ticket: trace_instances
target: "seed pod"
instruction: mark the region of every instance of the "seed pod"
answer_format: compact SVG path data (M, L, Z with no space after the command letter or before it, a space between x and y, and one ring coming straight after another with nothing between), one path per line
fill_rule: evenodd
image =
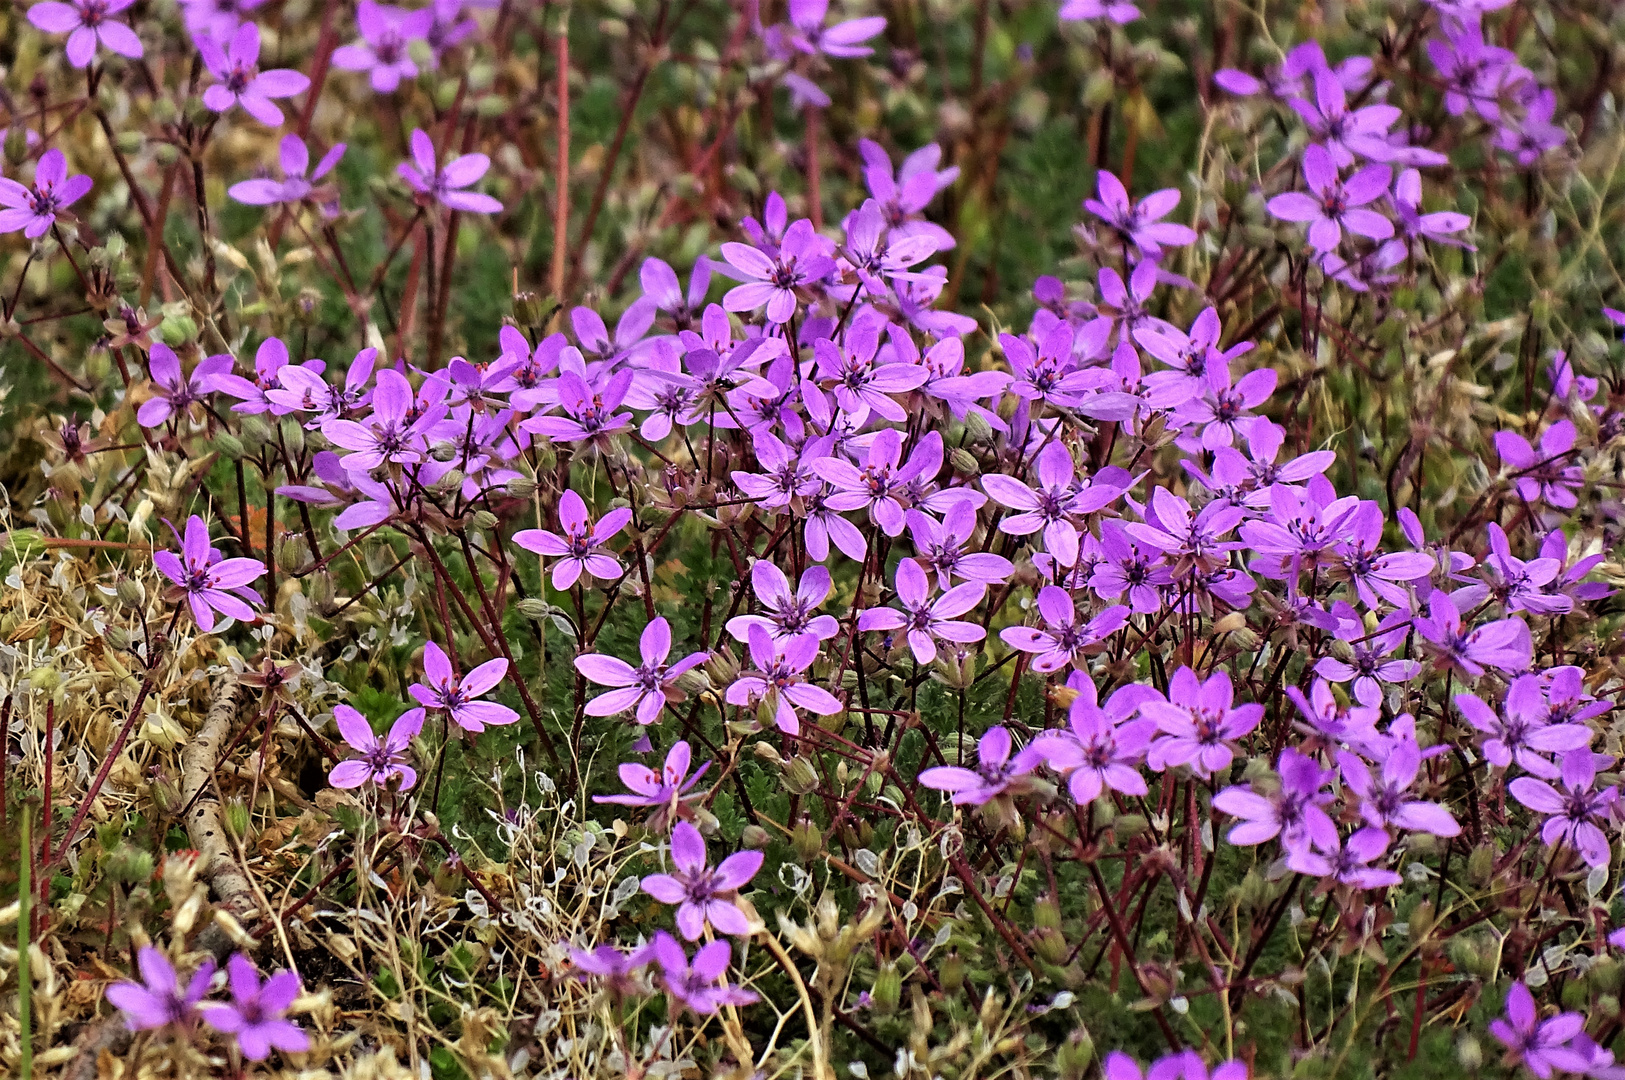
M1056 1072L1059 1080L1082 1080L1093 1060L1094 1052L1094 1042L1086 1030L1080 1028L1073 1031L1063 1043L1057 1048L1055 1061Z
M505 493L510 497L521 499L528 499L532 498L537 488L535 481L525 477L517 477L508 481L504 486Z
M279 540L277 548L277 563L288 573L299 573L312 561L308 544L304 537L298 534L286 534Z
M809 819L804 818L792 829L792 845L801 861L811 863L823 850L823 840L822 835Z
M533 597L528 597L518 601L516 605L521 614L528 619L539 620L546 618L553 608L545 600Z
M993 433L993 429L986 419L972 410L967 416L966 423L966 429L969 440L973 443L985 443L991 440Z

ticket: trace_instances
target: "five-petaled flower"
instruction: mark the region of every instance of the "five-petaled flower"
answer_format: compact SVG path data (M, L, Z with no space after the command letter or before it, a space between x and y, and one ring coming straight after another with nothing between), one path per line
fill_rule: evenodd
M265 1061L273 1048L288 1053L301 1053L310 1049L309 1037L284 1015L300 993L300 979L294 971L280 971L261 981L253 963L243 954L232 956L227 966L232 1002L209 1005L203 1011L206 1022L218 1031L235 1036L236 1042L244 1057L252 1061Z
M588 514L585 503L575 491L567 490L561 496L558 509L560 533L538 529L523 530L515 534L514 542L526 549L539 554L557 558L552 575L553 588L563 591L575 584L583 572L594 578L607 581L617 579L623 571L619 560L602 550L603 546L623 529L632 518L632 510L624 507L612 510L594 524Z
M153 1030L173 1024L186 1029L192 1028L201 1015L198 1005L207 992L216 969L213 959L204 961L182 991L175 970L163 953L150 944L138 950L137 963L141 978L140 982L124 981L109 986L106 992L107 1000L124 1013L127 1027L133 1031Z
M420 708L407 710L394 722L388 734L381 738L375 735L365 717L350 705L334 705L334 720L343 739L352 748L360 753L360 757L340 762L330 771L329 782L335 787L344 789L355 788L369 782L382 789L399 777L399 789L404 791L414 786L417 778L416 771L406 763L409 759L407 751L411 741L421 730L426 712Z
M22 230L27 239L36 239L51 229L66 209L89 191L94 183L87 175L67 176L65 156L61 150L51 148L41 156L35 168L34 185L30 188L8 178L0 177L0 202L6 209L0 211L0 233Z
M682 695L675 685L681 674L706 661L709 654L703 651L694 652L675 664L667 665L672 642L670 627L666 619L658 617L648 623L640 638L641 664L635 668L625 661L603 654L591 653L578 656L575 661L576 669L594 683L615 688L590 700L585 707L587 715L608 716L632 709L639 724L648 725L655 722L668 701L681 701Z
M465 189L476 183L489 170L490 158L481 152L459 155L440 169L432 139L420 129L413 131L410 141L411 161L398 163L397 172L418 195L420 202L427 206L437 203L455 211L487 214L500 212L503 208L501 202L491 196Z
M194 515L188 521L180 555L164 549L153 553L154 565L174 583L174 594L187 600L199 629L207 634L215 628L215 612L243 622L252 622L256 616L249 602L260 603L262 598L247 586L266 572L265 564L252 558L223 558L221 552L211 546L208 529L201 517Z
M238 104L262 123L274 127L282 125L285 116L271 99L290 97L304 92L310 85L309 77L290 69L259 70L258 65L261 43L260 30L253 22L244 22L239 26L225 51L209 37L199 37L196 42L203 63L218 82L205 89L202 99L205 106L217 113L225 113Z
M642 890L662 903L678 905L675 924L687 941L697 940L708 925L723 934L747 935L751 932L749 919L735 900L736 893L758 872L765 856L759 851L741 851L727 857L715 868L708 865L705 843L698 830L685 820L674 824L671 836L672 873L648 875L641 880Z
M485 727L510 724L518 720L518 713L500 703L475 700L497 686L508 672L508 661L501 656L485 662L460 677L455 674L449 656L438 644L430 640L425 646L423 662L426 683L414 683L408 688L411 695L425 708L445 710L453 722L467 731L479 734Z
M127 24L109 17L131 7L135 0L72 0L71 4L52 0L45 0L28 8L28 20L37 28L48 33L69 33L66 54L71 65L77 68L86 68L93 58L98 44L117 54L134 59L143 56L143 47L139 38Z

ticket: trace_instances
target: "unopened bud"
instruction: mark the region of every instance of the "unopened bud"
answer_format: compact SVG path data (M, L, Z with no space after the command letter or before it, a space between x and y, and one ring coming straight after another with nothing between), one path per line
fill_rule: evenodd
M752 744L752 751L757 758L783 768L786 763L776 747L765 741L758 741Z
M712 689L711 681L704 670L697 668L693 668L682 673L676 681L677 688L686 695L695 696L702 694Z
M902 977L894 964L887 964L880 969L871 988L870 997L872 1007L875 1013L882 1016L890 1015L896 1008L900 1000L902 984Z
M1086 1030L1080 1028L1073 1031L1063 1043L1057 1048L1055 1060L1056 1071L1059 1080L1082 1080L1093 1060L1094 1042Z
M792 845L802 862L809 862L816 858L823 850L824 844L822 834L810 820L804 818L792 829Z
M531 499L537 489L535 481L525 477L517 477L508 481L504 486L505 495L518 499Z
M741 841L744 847L751 850L761 850L767 847L771 837L766 830L760 826L752 824L745 827L741 834Z
M975 411L971 411L967 416L965 425L969 441L976 443L985 443L991 440L993 433L993 429L987 420Z
M516 605L521 614L528 619L539 620L546 618L552 611L551 605L541 598L528 597L518 601Z
M482 509L476 512L472 517L471 522L475 528L487 533L498 526L500 520L491 511Z
M145 603L146 597L144 588L138 580L131 578L124 578L118 581L116 588L117 596L121 603L131 607L142 607Z
M107 875L114 880L129 885L141 884L151 878L155 868L154 858L151 853L128 844L120 844L111 855L107 864Z
M1034 924L1036 928L1059 930L1061 926L1061 913L1058 899L1052 894L1046 894L1034 903Z
M62 681L60 673L54 666L41 666L32 669L28 674L28 679L30 686L34 691L49 695L60 686Z
M951 949L940 965L938 971L938 981L946 993L955 994L963 987L965 976L965 962L956 949Z
M953 449L949 456L950 465L958 472L967 476L976 476L979 471L979 464L975 456L962 447Z
M296 458L304 451L306 440L304 427L293 416L285 416L280 422L280 434L282 442L288 454Z
M277 543L277 564L289 573L296 573L304 569L311 562L311 555L307 541L301 534L286 534Z
M819 783L819 776L811 761L804 757L798 756L792 760L784 770L785 786L794 794L805 795L815 790Z
M245 446L241 439L229 432L221 432L214 441L215 447L224 459L232 461L240 460L244 456Z
M225 805L224 822L231 834L240 839L247 837L251 823L251 815L247 803L241 799L232 799Z

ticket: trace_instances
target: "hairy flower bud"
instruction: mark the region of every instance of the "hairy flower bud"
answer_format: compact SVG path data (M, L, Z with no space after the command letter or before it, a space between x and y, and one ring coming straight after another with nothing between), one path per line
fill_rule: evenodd
M956 948L951 948L940 964L937 974L939 982L947 994L955 994L963 987L965 976L965 963Z
M133 578L121 578L116 587L117 596L121 603L131 607L140 607L145 604L146 596L145 590L140 581Z
M812 862L823 850L824 846L822 834L809 819L803 818L792 830L791 844L802 862Z
M752 824L745 827L741 834L741 842L744 847L751 850L761 850L767 847L771 838L767 831L761 826Z
M498 526L500 520L491 511L482 509L476 512L471 519L471 524L477 529L487 533Z
M896 1008L900 1000L902 985L902 977L894 964L885 964L877 973L870 992L870 1002L875 1013L882 1016L889 1016Z
M1094 1042L1085 1029L1080 1028L1073 1031L1056 1050L1055 1062L1056 1074L1060 1080L1083 1080L1094 1057Z
M783 771L786 788L795 794L802 795L809 794L817 788L819 781L819 776L812 762L805 757L799 756L790 761Z
M975 477L979 472L979 464L974 455L962 448L955 448L949 455L950 464L958 472L966 476Z
M537 489L536 482L526 477L516 477L506 482L504 489L505 494L516 499L531 499Z

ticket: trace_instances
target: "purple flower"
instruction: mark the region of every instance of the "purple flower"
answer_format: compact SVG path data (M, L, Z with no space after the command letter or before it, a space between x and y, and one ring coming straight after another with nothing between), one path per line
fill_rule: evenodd
M32 189L8 178L0 178L0 202L6 209L0 211L0 233L22 230L27 238L36 239L51 229L66 209L89 191L94 184L86 175L67 177L65 156L59 149L50 149L41 156L35 168L34 185ZM40 4L37 8L52 5Z
M941 468L942 442L940 433L933 431L920 440L905 464L899 467L903 436L897 429L887 428L874 435L868 446L861 469L841 458L826 457L811 461L811 469L833 487L833 491L824 498L824 505L833 510L847 511L867 508L872 519L889 536L899 536L905 526L905 515L898 497L904 487L916 479L929 479Z
M1548 588L1556 579L1562 567L1561 562L1554 558L1539 557L1526 561L1513 557L1504 529L1492 521L1487 528L1491 551L1481 564L1489 579L1487 589L1508 612L1527 611L1533 614L1550 616L1569 612L1574 606L1573 598L1565 594L1551 592Z
M1042 531L1045 548L1063 567L1075 564L1078 556L1079 532L1071 518L1093 512L1107 506L1122 494L1121 488L1102 483L1079 486L1071 452L1065 444L1054 440L1037 455L1035 472L1038 487L1036 491L1016 478L992 472L981 477L983 490L996 501L1019 512L1000 519L999 531L1020 536Z
M917 219L937 194L951 186L960 177L958 166L939 169L943 151L937 143L931 143L907 155L895 172L889 155L884 148L872 140L864 138L857 142L864 164L864 179L895 239L922 237L931 239L937 252L955 247L955 239L947 230L933 223Z
M866 294L878 298L889 297L893 281L911 279L915 274L910 268L932 255L938 248L937 238L930 235L907 235L901 230L892 230L880 205L875 199L868 199L842 222L846 240L841 265L843 273L848 269L858 277Z
M735 895L758 871L765 857L758 851L741 851L727 857L714 869L708 866L706 848L699 831L687 822L679 821L674 826L671 837L671 854L674 873L645 876L641 883L643 891L662 903L679 905L676 915L676 925L687 941L697 940L709 925L721 934L747 935L751 932L748 918L734 900Z
M1374 889L1392 887L1402 883L1403 877L1391 870L1370 865L1387 853L1389 840L1386 833L1375 829L1362 829L1355 832L1342 847L1327 857L1312 854L1299 862L1307 867L1309 872L1321 877L1332 877L1339 883L1361 889Z
M1124 185L1114 174L1101 169L1097 177L1098 199L1085 200L1083 207L1104 220L1125 245L1133 245L1144 256L1154 259L1161 257L1162 246L1187 246L1196 240L1196 233L1186 226L1159 221L1176 208L1180 200L1179 189L1172 188L1156 191L1136 203L1132 202Z
M1135 4L1127 2L1111 2L1111 0L1064 0L1057 14L1061 21L1078 21L1105 18L1119 25L1125 25L1140 18L1142 13Z
M1461 834L1460 825L1446 809L1437 803L1413 798L1411 790L1419 776L1423 753L1415 739L1413 723L1406 716L1392 726L1380 767L1375 774L1364 760L1352 752L1344 751L1338 754L1339 771L1347 787L1358 800L1361 813L1370 827L1389 835L1393 829L1425 833L1448 838Z
M611 436L628 428L632 413L615 411L623 403L632 384L634 372L628 368L611 377L601 391L573 371L564 371L557 380L558 402L569 416L536 416L520 424L522 430L543 435L556 442L588 442L601 447L608 446Z
M318 198L336 208L336 189L318 189L313 185L332 171L345 152L346 143L337 143L327 151L307 177L309 165L309 149L304 140L295 135L286 135L280 142L279 158L284 180L279 182L263 178L239 182L228 189L228 195L236 201L250 205L273 205L299 202L309 197Z
M1515 761L1526 773L1547 779L1558 779L1561 770L1542 754L1562 753L1588 747L1592 738L1592 731L1582 723L1548 723L1549 712L1539 675L1529 674L1516 678L1509 687L1499 715L1478 697L1467 693L1457 694L1454 700L1463 717L1476 729L1490 736L1481 745L1485 758L1496 767L1507 768Z
M207 357L200 361L189 377L183 377L180 360L170 347L158 341L152 345L149 357L149 370L155 386L155 395L142 404L137 413L137 421L142 427L151 428L161 425L172 416L185 417L193 405L215 390L215 380L220 375L230 373L234 362L229 354L219 354Z
M571 587L584 572L600 580L610 581L620 577L623 571L620 561L600 548L622 530L633 516L630 508L618 508L606 514L594 525L579 494L567 489L560 499L558 510L561 533L538 529L522 530L514 535L514 542L531 552L560 559L554 566L552 581L554 588L562 591Z
M235 1036L239 1048L246 1058L253 1061L265 1061L273 1048L289 1053L303 1053L310 1047L308 1036L284 1015L300 992L300 980L296 973L289 971L276 972L262 983L252 961L244 954L235 954L228 963L229 984L233 1000L230 1004L214 1004L204 1010L204 1020L218 1031Z
M380 739L374 734L366 718L351 706L339 704L334 707L334 720L346 743L360 753L361 757L341 762L332 769L328 779L334 787L346 789L355 788L370 781L377 787L386 787L393 778L400 777L399 789L403 791L413 787L417 778L415 770L405 763L408 759L407 750L412 739L420 733L425 717L424 709L409 709L395 721L386 737Z
M1382 240L1394 235L1393 222L1378 212L1360 208L1380 198L1388 191L1393 169L1385 165L1370 165L1356 173L1346 182L1340 179L1337 165L1331 153L1316 143L1304 148L1302 167L1305 179L1313 195L1291 192L1275 196L1268 203L1269 213L1285 220L1310 223L1307 239L1318 252L1329 252L1338 248L1344 228L1371 239Z
M670 265L658 258L646 258L640 269L640 283L646 297L654 302L658 310L667 312L673 316L678 329L687 329L704 307L711 280L711 260L701 254L694 264L687 293L683 292L676 274Z
M640 637L641 666L635 668L618 658L596 653L580 655L575 660L575 668L595 684L617 688L589 700L584 710L591 716L611 716L629 709L635 710L638 724L647 725L655 723L667 701L679 701L682 696L675 686L678 676L707 660L709 654L702 651L692 653L672 666L666 663L672 644L670 626L664 618L658 617L648 623Z
M1156 772L1183 765L1189 766L1195 775L1204 779L1229 768L1234 758L1233 743L1254 730L1264 715L1263 706L1256 703L1233 707L1233 690L1229 675L1221 669L1202 681L1190 667L1183 667L1170 679L1168 700L1152 699L1140 705L1140 714L1156 723L1162 735L1150 744L1146 763Z
M1136 541L1178 557L1182 561L1188 559L1201 569L1213 569L1223 564L1224 554L1243 545L1221 540L1247 516L1241 507L1213 501L1195 513L1187 501L1162 487L1154 489L1143 513L1145 523L1129 523L1123 527Z
M756 993L726 983L724 976L731 961L732 945L726 940L713 941L698 949L690 962L681 944L664 931L658 930L650 947L661 968L663 985L675 1004L701 1015L711 1015L724 1006L742 1006L760 1000Z
M153 552L153 564L174 583L174 593L187 599L198 628L206 634L214 629L216 612L242 622L252 622L256 615L245 599L261 602L260 597L246 586L265 573L265 564L252 558L222 558L221 552L211 546L208 529L201 517L193 514L188 521L180 555L164 550Z
M828 13L829 0L790 0L788 13L792 32L789 38L790 44L802 52L840 58L867 57L874 50L863 43L885 30L886 18L878 16L845 20L827 28L823 25Z
M875 364L881 331L891 325L877 319L862 322L847 333L843 347L823 337L813 344L819 376L832 382L836 405L848 415L853 426L862 425L871 413L896 423L903 423L908 418L905 410L889 395L905 393L919 387L927 381L930 372L919 364L899 363Z
M350 71L369 71L371 87L378 93L392 93L402 80L416 78L419 70L411 58L409 46L412 41L426 38L433 26L434 12L432 8L411 12L378 4L372 0L361 0L357 9L357 25L363 39L360 43L343 46L335 50L332 57L333 66Z
M71 66L84 69L91 62L98 44L117 54L130 58L140 58L143 54L143 47L137 35L127 24L108 18L132 5L135 0L74 0L70 3L47 0L28 8L28 20L37 28L48 33L69 33L66 54Z
M778 509L789 505L792 499L809 497L818 492L823 485L811 469L809 460L791 449L770 432L758 431L754 433L754 450L761 473L734 471L731 476L741 492L766 509Z
M1504 469L1513 472L1515 486L1521 498L1530 503L1542 501L1557 509L1572 509L1579 503L1574 491L1584 482L1580 466L1565 463L1573 452L1576 440L1576 429L1571 420L1563 419L1551 425L1541 436L1538 451L1521 435L1512 431L1497 431L1494 442Z
M1555 1071L1585 1073L1589 1062L1569 1045L1583 1031L1584 1018L1580 1013L1564 1012L1542 1022L1530 991L1522 980L1515 980L1507 994L1505 1018L1492 1021L1488 1026L1489 1032L1506 1047L1509 1057L1525 1065L1537 1076L1545 1080Z
M858 618L858 630L864 631L904 629L915 659L920 664L931 664L937 656L936 640L965 643L982 640L987 632L979 625L956 618L977 606L985 596L987 586L981 582L970 582L949 589L933 601L931 597L932 586L924 570L914 560L904 559L896 567L894 585L903 610L888 607L865 609Z
M1009 627L1001 631L1001 639L1014 650L1039 654L1031 662L1032 671L1044 674L1059 670L1069 663L1079 664L1089 648L1124 627L1131 609L1121 605L1106 608L1087 623L1079 623L1073 598L1066 589L1052 584L1041 589L1036 600L1036 608L1044 624L1042 628L1019 626Z
M1368 633L1362 620L1344 605L1347 616L1339 618L1334 636L1348 645L1348 654L1322 657L1313 667L1316 674L1334 683L1353 682L1354 698L1369 709L1380 706L1382 699L1381 683L1395 684L1407 682L1421 673L1421 664L1413 659L1384 659L1404 642L1410 631L1410 621L1403 613L1395 612L1383 621L1374 633ZM1339 615L1338 607L1334 605L1333 616Z
M167 959L157 948L149 945L141 948L136 956L141 982L124 981L110 985L106 991L106 999L125 1014L125 1023L131 1031L159 1029L171 1024L190 1029L201 1015L198 1005L206 993L215 971L214 960L206 960L193 975L183 993L179 986L176 972Z
M497 686L508 672L508 660L500 657L485 662L459 678L454 672L450 659L444 650L432 640L426 643L423 660L426 683L414 683L407 689L424 708L445 709L453 722L469 732L480 733L488 726L500 726L514 723L519 717L515 711L498 703L475 700Z
M1333 802L1333 795L1324 789L1336 774L1295 749L1286 748L1278 759L1279 788L1268 795L1246 786L1230 786L1217 793L1211 801L1214 809L1243 820L1231 827L1225 839L1238 847L1260 844L1279 836L1290 867L1301 872L1311 872L1302 857L1312 849L1325 853L1337 851L1339 844L1337 828L1323 807Z
M500 212L503 207L497 199L481 193L462 190L477 182L489 170L490 158L482 153L464 154L453 159L442 169L437 167L437 156L431 138L420 129L414 129L410 141L412 161L397 164L397 172L419 196L419 201L425 204L437 202L454 211L490 214Z
M1013 746L1009 730L1002 726L993 726L980 738L978 746L978 767L974 769L957 766L942 766L926 769L919 774L918 781L921 786L950 793L954 805L982 805L1010 790L1045 760L1043 751L1031 745L1012 754Z
M834 261L825 252L825 242L815 233L809 220L800 218L786 230L776 252L771 255L747 244L732 242L722 244L721 251L727 262L741 274L745 283L734 287L724 296L723 307L729 312L748 312L765 306L767 319L774 324L785 324L795 315L798 301L796 290L827 277L835 268Z
M1319 474L1310 479L1306 498L1301 501L1290 486L1282 485L1271 488L1271 512L1260 520L1244 522L1240 527L1240 535L1260 557L1250 565L1255 572L1274 577L1284 577L1292 566L1317 566L1322 554L1349 536L1349 521L1362 504L1356 495L1338 498L1330 482Z
M305 92L311 84L307 76L290 69L277 69L260 72L257 66L261 45L259 28L253 22L244 22L237 29L226 51L210 37L200 37L195 42L206 69L219 81L205 90L201 99L206 107L217 113L226 113L237 103L258 120L271 127L281 126L284 119L283 112L273 103L272 98L284 98Z
M1043 754L1049 766L1067 777L1069 794L1079 806L1089 805L1108 789L1130 797L1148 794L1148 787L1139 768L1156 728L1149 719L1130 719L1143 701L1156 696L1154 690L1140 684L1128 684L1112 694L1104 707L1099 706L1094 684L1081 672L1076 672L1067 685L1080 691L1069 708L1069 729L1041 732L1032 745Z
M1135 614L1154 614L1163 607L1162 590L1173 584L1172 570L1160 555L1147 555L1118 521L1104 520L1100 524L1100 543L1104 558L1096 564L1089 579L1089 588L1102 599L1117 600L1127 594L1130 608Z
M1289 102L1305 122L1316 145L1324 146L1336 168L1348 168L1359 156L1383 162L1391 157L1392 149L1387 140L1387 132L1402 114L1398 107L1382 103L1372 104L1350 111L1347 106L1347 94L1339 77L1328 68L1320 67L1313 72L1315 99L1313 103L1294 96Z
M650 830L662 831L669 816L684 817L692 812L686 803L702 797L704 793L689 794L710 766L708 761L690 775L691 749L687 741L679 740L670 748L659 771L636 763L623 763L618 768L618 775L629 793L594 797L594 802L631 806L651 807L657 811L650 821Z
M939 523L923 511L911 508L906 515L916 554L926 569L936 571L939 588L949 590L951 577L989 584L1006 582L1014 570L1008 559L993 553L968 550L977 525L977 508L970 499L957 499L948 507Z
M808 632L821 641L839 633L839 623L833 616L814 613L827 600L834 586L828 570L822 565L809 566L803 573L796 588L792 591L788 578L770 559L758 559L751 568L752 585L755 598L769 613L736 616L728 621L725 628L737 640L748 645L751 626L758 626L767 631L776 644Z
M655 953L651 945L637 948L628 953L612 945L599 945L590 952L571 948L570 959L581 979L599 979L612 996L622 997L645 991L635 976L653 961Z
M819 641L815 634L805 633L776 643L765 629L758 625L750 627L748 632L749 650L755 669L734 680L727 688L725 698L730 705L747 706L766 701L774 701L776 727L792 736L799 735L800 725L795 708L800 707L820 715L836 715L846 707L827 690L805 681L804 674L819 654Z
M1538 91L1526 104L1522 116L1514 121L1504 121L1496 132L1495 145L1500 149L1514 156L1520 165L1526 168L1533 166L1546 153L1563 145L1567 139L1567 130L1552 122L1556 106L1555 92L1549 88Z
M1385 554L1380 553L1384 520L1380 506L1373 501L1363 501L1341 524L1338 531L1344 539L1335 546L1337 562L1331 569L1334 577L1345 579L1352 583L1361 602L1373 610L1379 606L1379 598L1398 607L1409 607L1410 599L1405 584L1430 575L1433 567L1433 556L1420 552L1396 552Z
M1453 234L1466 230L1472 223L1467 215L1455 211L1422 212L1422 186L1419 170L1412 168L1403 171L1396 180L1390 199L1397 216L1401 232L1408 238L1423 238L1469 250L1476 250L1475 246L1463 240L1454 238Z
M1417 615L1414 620L1417 631L1430 643L1442 662L1456 667L1468 677L1475 679L1483 674L1486 666L1509 673L1517 673L1528 669L1532 659L1532 641L1528 627L1521 619L1513 617L1489 623L1464 632L1461 615L1450 595L1435 589L1429 598L1429 617Z
M409 418L414 402L413 390L404 375L390 367L378 372L371 401L372 411L363 421L336 418L325 421L321 427L322 434L334 444L351 452L341 459L345 468L351 472L368 473L386 465L407 465L422 461L427 451L427 434L445 415L444 406L436 406L413 419Z
M1613 759L1583 747L1566 752L1561 763L1561 780L1564 789L1561 793L1544 781L1529 777L1519 777L1509 782L1507 790L1519 803L1545 817L1541 839L1550 847L1564 842L1577 851L1590 867L1607 866L1610 860L1610 844L1602 826L1612 820L1618 812L1620 790L1614 785L1598 791L1593 791L1597 770L1613 765Z

